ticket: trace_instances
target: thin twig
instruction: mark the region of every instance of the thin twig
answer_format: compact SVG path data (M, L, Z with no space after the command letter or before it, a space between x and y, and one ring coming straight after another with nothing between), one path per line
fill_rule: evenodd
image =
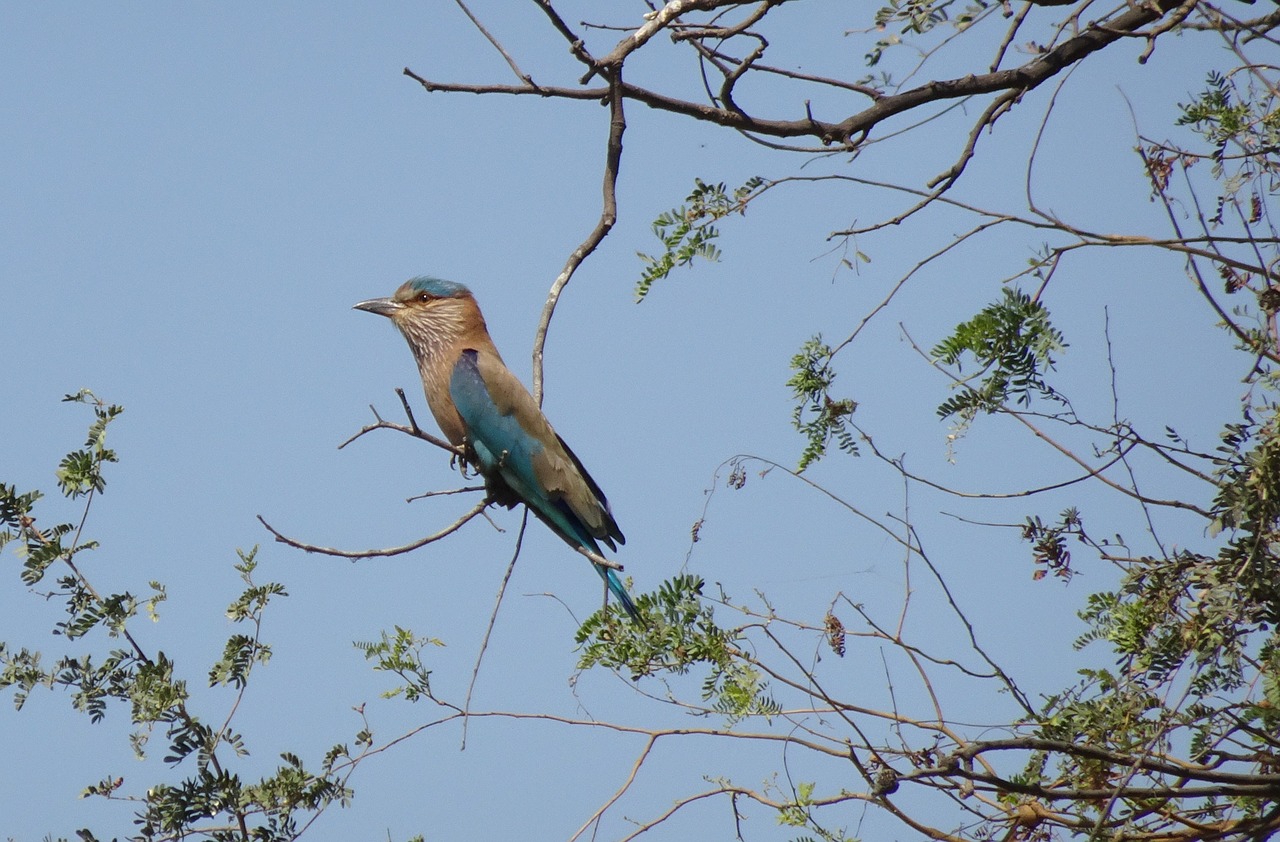
M403 433L427 442L449 452L454 456L460 458L465 457L465 451L462 447L453 445L447 441L426 432L420 429L410 415L411 424L408 426L384 420L380 416L375 408L371 404L370 408L376 418L376 422L365 426L338 445L338 449L342 449L361 437L373 431L381 429L388 429ZM401 389L396 391L402 395Z
M593 823L597 823L603 816L605 812L623 796L635 781L641 768L657 741L659 735L655 734L649 737L640 753L634 762L627 778L614 794L591 815L569 839L569 842L574 842L582 836Z
M521 551L523 539L527 525L529 509L526 507L523 513L520 527L517 534L511 559L499 587L489 621L478 652L462 709L463 720L460 750L465 750L469 721L470 704L480 669L505 593Z
M486 28L467 6L463 0L454 0L464 13L480 32L502 56L516 76L526 84L536 87L531 77L523 72L509 53L505 50L501 44Z
M599 554L591 551L583 547L575 546L574 549L596 565L618 571L624 570L624 566L620 563L611 559L606 558Z
M616 189L621 160L623 136L626 128L620 72L615 72L611 79L608 94L610 109L610 124L606 150L602 189L602 209L596 225L587 237L570 255L564 267L551 286L535 336L532 357L532 394L541 407L544 394L543 358L547 335L560 295L586 257L592 254L612 228L617 218L617 198Z
M1198 506L1181 500L1150 498L1101 474L1094 471L1093 475L1101 482L1119 492L1143 503L1193 512L1207 519L1211 519L1210 513ZM1029 420L1026 414L1003 405L997 411L1014 419L1029 429L1034 435L1074 463L1087 471L1093 471L1092 467L1072 450L1054 439ZM961 380L948 371L921 348L911 336L903 323L898 323L902 334L914 350L933 367L951 379L954 384L962 388L972 389Z
M418 500L441 496L447 496L465 493L479 492L486 490L485 486L468 486L460 488L425 492L406 498L406 503L410 503Z
M438 532L402 546L388 548L357 551L350 551L310 544L287 537L270 525L261 515L256 515L258 519L277 541L307 552L352 559L392 556L409 552L439 540L457 531L466 523L483 512L490 502L487 498L479 503L453 523Z

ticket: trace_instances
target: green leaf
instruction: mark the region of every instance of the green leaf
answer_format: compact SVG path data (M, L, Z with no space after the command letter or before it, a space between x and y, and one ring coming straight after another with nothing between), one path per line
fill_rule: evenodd
M681 206L659 214L652 224L652 231L664 248L656 255L636 252L644 267L636 288L637 301L642 301L648 294L654 282L665 278L677 267L691 265L696 258L716 263L722 255L714 242L720 235L716 221L732 214L745 215L747 206L765 183L763 178L753 177L729 193L724 183L709 184L695 178L695 187Z
M939 364L954 367L962 374L965 360L973 359L976 372L959 380L956 393L939 405L937 413L942 419L957 416L963 426L971 423L977 413L994 413L1011 401L1028 407L1035 396L1065 404L1061 396L1044 380L1043 372L1055 368L1054 355L1067 347L1063 334L1051 325L1048 312L1041 303L1022 292L1005 287L1000 301L985 308L973 318L958 325L950 336L938 343L932 352ZM983 375L977 384L972 381L979 375Z
M375 670L395 673L405 680L405 684L383 692L383 698L391 698L402 695L410 702L415 702L422 698L431 698L430 678L431 670L426 667L422 654L428 646L443 647L444 643L438 639L418 636L408 629L396 625L393 634L381 632L380 640L372 642L354 642L353 645L364 653L366 659L376 661Z
M839 449L851 455L859 453L848 419L857 408L856 402L848 398L834 398L831 393L836 374L830 364L833 353L832 349L822 341L821 335L814 335L791 360L792 376L787 382L797 403L792 412L792 425L807 438L807 442L798 463L797 472L801 472L824 456L833 439Z

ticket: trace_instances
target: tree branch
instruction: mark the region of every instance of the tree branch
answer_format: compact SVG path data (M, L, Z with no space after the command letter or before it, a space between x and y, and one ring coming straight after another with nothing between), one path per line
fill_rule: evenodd
M406 553L439 540L457 531L466 523L483 512L490 502L487 498L479 503L453 523L438 532L402 546L380 549L350 551L310 544L285 536L268 523L261 515L256 515L258 519L277 541L310 553L315 553L357 560L364 558L393 556Z

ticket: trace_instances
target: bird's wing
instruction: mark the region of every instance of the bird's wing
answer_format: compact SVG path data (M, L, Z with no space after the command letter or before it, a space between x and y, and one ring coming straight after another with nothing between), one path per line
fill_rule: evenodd
M604 514L604 527L606 531L606 536L596 536L607 538L611 545L615 541L619 544L625 544L625 537L613 517L609 503L604 493L588 472L580 460L557 433L556 439L566 455L570 459L588 488L598 508L602 509Z
M563 444L523 384L493 354L467 349L460 354L450 379L450 395L466 427L469 444L475 449L484 470L497 472L520 497L569 542L597 551L594 539L601 539L611 546L622 537L599 488Z

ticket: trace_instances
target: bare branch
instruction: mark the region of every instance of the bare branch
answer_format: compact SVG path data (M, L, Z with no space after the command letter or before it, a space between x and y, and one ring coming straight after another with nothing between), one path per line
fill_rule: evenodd
M522 71L515 61L500 43L471 11L463 0L455 0L455 2L471 22L501 55L516 76L526 84L536 87L530 76Z
M338 445L338 449L343 449L357 439L375 430L388 429L400 432L425 441L450 453L456 458L465 458L465 449L459 446L455 446L443 439L423 431L418 425L402 389L397 388L396 392L400 399L410 423L408 426L399 424L382 419L376 408L371 405L370 409L376 419L375 423L367 425Z
M469 712L472 696L483 659L488 647L505 592L519 558L528 521L528 508L526 507L522 516L520 528L517 534L511 560L500 584L495 600L495 604L479 649L477 653L476 660L461 711L464 715L460 750L465 750L466 744L468 721L465 715Z
M882 96L865 109L836 122L817 119L807 113L803 119L781 120L754 116L737 109L692 102L620 81L621 68L627 57L682 14L736 4L727 0L671 0L602 59L579 81L583 85L604 68L612 78L607 88L582 89L559 86L457 84L428 81L405 67L404 73L419 82L428 91L537 95L570 99L619 101L619 97L639 101L651 107L754 134L781 138L814 137L825 147L856 148L873 128L890 118L928 104L977 95L1009 92L1009 102L1119 39L1135 34L1182 4L1173 0L1161 0L1132 6L1104 24L1089 24L1081 33L1019 67L947 80L932 81L911 89Z
M623 565L616 561L604 557L583 547L575 546L574 549L593 563L598 566L618 571L624 570Z
M466 523L483 512L490 502L487 497L453 523L438 532L402 546L388 548L357 551L350 551L310 544L285 536L273 527L260 515L256 517L268 531L274 536L277 541L310 553L316 553L355 560L364 558L392 556L406 553L439 540L457 531Z
M532 367L533 395L540 406L544 395L543 358L547 334L561 293L583 261L597 248L612 228L617 218L617 204L616 187L621 160L623 136L626 128L620 71L615 71L609 89L610 120L604 167L602 191L602 210L595 227L587 237L571 254L561 272L551 286L535 336Z

